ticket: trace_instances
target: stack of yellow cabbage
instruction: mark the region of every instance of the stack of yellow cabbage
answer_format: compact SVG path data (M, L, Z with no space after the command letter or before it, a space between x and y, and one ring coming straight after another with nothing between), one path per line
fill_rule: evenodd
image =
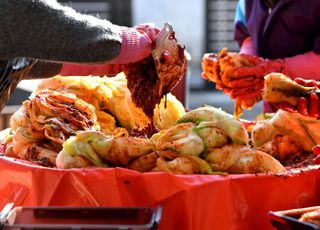
M35 93L43 89L48 89L61 92L66 92L75 94L77 97L91 104L95 107L97 116L101 129L104 133L109 134L115 129L117 125L126 128L130 133L133 128L147 126L150 120L143 112L140 108L136 107L131 98L131 94L127 86L127 81L124 74L121 73L114 77L98 77L94 76L82 77L65 77L57 76L53 78L43 80L39 85ZM155 127L161 130L171 127L176 121L186 113L181 102L177 100L175 96L168 94L166 97L166 104L164 97L161 102L154 110L153 122Z

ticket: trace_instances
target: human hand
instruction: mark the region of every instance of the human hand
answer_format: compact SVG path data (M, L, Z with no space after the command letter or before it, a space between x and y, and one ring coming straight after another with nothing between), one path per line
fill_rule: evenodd
M239 79L230 81L229 86L230 84L230 88L225 88L224 91L226 93L230 93L230 98L234 99L238 97L245 97L249 98L250 97L254 97L261 94L261 92L264 86L264 78L258 78L254 77L250 76L252 77L246 77Z
M246 54L240 54L240 59L243 64L241 67L237 67L233 72L233 76L230 80L226 85L227 87L223 88L225 93L230 93L230 97L233 99L257 97L261 96L261 91L264 85L264 78L257 75L253 74L257 69L256 67L263 62L263 59L259 57ZM219 87L219 84L216 86Z
M299 84L306 87L316 87L320 89L320 81L313 80L300 78L295 78L294 81Z
M298 112L303 115L312 117L319 118L320 115L319 110L319 99L318 95L314 92L310 92L309 96L300 97L298 100L297 106L295 107L287 103L280 103L279 108L280 108L287 111L294 112ZM299 84L306 87L315 87L319 89L320 87L320 81L301 79L303 78L297 78L293 80Z
M232 99L236 99L238 97L242 98L259 97L261 93L264 86L264 76L272 72L284 72L285 66L283 60L279 59L275 60L271 60L263 59L259 57L253 56L246 54L240 54L242 60L250 62L251 64L250 66L246 65L239 67L234 70L234 77L228 84L230 96Z
M64 76L72 76L105 75L115 75L123 71L126 64L133 63L137 62L146 58L150 55L152 49L157 36L160 30L153 25L154 24L140 24L132 28L126 27L121 27L122 35L122 44L120 54L114 59L106 63L102 64L96 64L92 65L73 63L63 63L61 70L59 75Z
M160 31L158 28L157 29L153 23L145 23L143 24L139 24L134 27L136 29L141 32L141 31L147 34L147 35L150 39L153 45Z
M121 49L119 55L108 63L112 64L124 64L135 63L140 61L148 57L153 49L156 38L159 31L154 25L150 24L140 24L133 28L127 27L121 27L121 36L122 40Z
M304 115L318 118L319 116L319 100L318 96L315 92L311 92L313 93L310 93L309 97L300 97L298 101L298 112ZM308 87L315 87L320 88L320 82L313 80L308 80L300 78L295 78L294 81L299 84Z
M272 60L264 59L257 57L252 56L245 54L240 54L241 56L242 57L255 62L256 64L257 65L250 66L246 66L237 68L234 73L237 78L250 77L262 78L266 75L273 72L277 72L286 74L285 62L281 59Z
M275 72L280 72L285 73L285 68L284 61L280 59L272 61L249 55L241 54L241 60L245 60L249 61L251 65L246 65L239 67L234 70L234 77L229 83L229 88L225 88L224 91L229 90L230 97L236 101L235 110L238 110L241 114L241 108L250 108L256 103L262 100L262 91L264 87L265 76L270 73Z
M231 99L235 100L235 114L238 118L242 113L242 108L251 109L253 105L261 100L262 96L261 91L264 85L264 77L258 77L252 73L252 69L264 61L262 58L247 54L241 54L233 52L228 52L228 48L224 48L217 54L208 53L203 56L202 63L202 77L210 81L214 82L217 89L223 90L225 94L230 94ZM250 74L243 74L244 70L249 70Z

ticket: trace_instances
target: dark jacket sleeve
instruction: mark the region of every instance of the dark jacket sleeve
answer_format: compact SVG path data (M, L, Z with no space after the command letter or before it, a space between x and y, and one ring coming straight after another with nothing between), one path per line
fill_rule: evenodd
M99 19L88 15L83 15L74 11L73 9L61 5L54 0L0 0L0 16L1 20L0 27L0 60L7 60L18 57L23 57L60 62L97 63L101 63L113 59L119 54L121 46L120 27L112 24L108 21Z

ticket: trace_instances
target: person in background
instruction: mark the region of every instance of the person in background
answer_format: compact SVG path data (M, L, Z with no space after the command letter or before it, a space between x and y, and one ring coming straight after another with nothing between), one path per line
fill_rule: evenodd
M235 25L235 39L238 43L240 47L240 51L244 56L248 55L257 56L263 58L262 62L256 66L252 67L245 67L239 71L239 76L245 77L252 76L260 77L262 82L264 76L272 72L279 72L284 74L304 85L319 85L315 80L320 80L320 0L258 0L254 1L250 0L240 0L236 8ZM264 102L264 112L274 112L277 108L273 105ZM234 91L241 86L234 86Z
M155 39L160 30L149 24L142 24L132 28L112 24L111 22L91 16L78 13L69 7L62 6L54 0L0 0L0 7L0 97L1 101L0 106L1 111L20 79L48 78L56 75L69 76L74 75L79 76L116 74L120 72L123 65L138 62L146 58L150 55Z

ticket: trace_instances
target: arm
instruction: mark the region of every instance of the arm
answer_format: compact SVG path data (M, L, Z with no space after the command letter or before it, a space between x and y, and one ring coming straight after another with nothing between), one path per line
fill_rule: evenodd
M320 80L320 55L315 53L312 51L306 53L294 56L295 57L285 58L284 60L284 64L287 71L290 75L289 76L294 79L295 78L300 77L306 79Z
M155 38L159 30L152 25L148 24L142 24L134 28L122 27L110 24L110 22L86 15L82 15L67 7L63 7L54 1L34 0L4 0L0 2L0 16L2 19L0 26L0 60L12 59L16 57L26 57L32 59L33 65L31 70L24 74L23 78L44 78L53 76L58 74L65 75L98 75L115 74L121 71L121 64L125 64L139 61L145 58L150 54L152 47L152 42Z
M273 72L277 72L282 73L293 79L300 77L306 79L320 80L320 56L313 51L309 51L309 52L291 57L282 59L276 59L272 60L266 59L260 59L260 61L257 65L246 67L248 66L238 68L235 72L238 78L246 78L250 76L254 76L257 78L262 78L266 75ZM254 58L249 55L245 54L240 54L243 59Z
M246 26L245 11L245 0L239 0L239 1L236 8L235 19L234 37L235 41L237 41L239 45L239 47L242 47L243 43L246 38L250 36Z
M319 28L320 16L318 13L320 9L320 2L314 0L311 6L312 9L309 16L308 16L311 20L314 30L310 35L314 41L310 48L306 50L302 53L298 53L294 56L289 57L281 59L269 60L266 59L265 62L261 62L257 67L252 69L252 71L248 69L242 72L244 76L248 76L257 75L263 76L271 72L280 72L285 74L293 78L299 77L303 78L308 79L320 80L320 70L319 66L320 58L320 32ZM252 45L248 37L249 35L246 29L246 21L244 20L246 12L245 4L243 0L240 0L238 5L237 12L237 26L236 32L242 35L243 40L241 40L242 50L241 48L242 53L253 55L250 51ZM293 46L292 49L296 49Z
M248 54L254 56L258 56L255 45L254 44L251 38L252 37L247 37L243 40L240 50L239 54L240 53Z
M141 49L141 39L146 39L143 45L147 50L151 51L151 41L136 30L132 30L128 32L128 28L116 26L105 20L101 20L92 16L84 15L77 13L69 7L63 7L55 1L36 0L32 1L28 0L2 0L0 3L0 17L2 21L0 25L0 30L2 34L0 37L0 60L5 60L17 57L23 57L60 62L91 63L102 63L112 60L133 50ZM123 57L120 61L127 62L131 59L127 57Z
M144 25L138 28L129 28L116 26L105 20L101 20L92 16L82 15L67 7L63 7L54 0L0 0L0 65L6 71L0 72L0 81L5 81L6 84L1 84L0 91L0 99L1 97L0 109L2 109L18 82L22 79L45 78L53 76L64 72L69 75L89 75L93 74L100 75L107 75L109 70L115 71L121 71L118 67L124 64L137 62L149 56L152 48L152 42L158 31L155 27ZM74 63L83 64L100 64L97 72L97 66L87 65L79 65L74 69ZM65 69L61 67L69 65L70 68ZM102 64L107 62L111 65Z

